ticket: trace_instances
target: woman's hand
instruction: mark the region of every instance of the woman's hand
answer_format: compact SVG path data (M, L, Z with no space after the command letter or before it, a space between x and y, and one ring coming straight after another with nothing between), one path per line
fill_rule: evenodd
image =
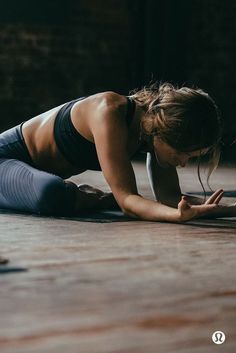
M221 207L219 204L220 201L223 196L224 190L220 189L215 192L208 198L204 204L200 205L193 205L188 202L186 196L182 196L181 200L178 204L178 213L179 221L182 222L190 220L195 218L199 218L205 216L210 216L215 215L221 211L225 210L226 206ZM236 207L235 209L235 215L236 213Z

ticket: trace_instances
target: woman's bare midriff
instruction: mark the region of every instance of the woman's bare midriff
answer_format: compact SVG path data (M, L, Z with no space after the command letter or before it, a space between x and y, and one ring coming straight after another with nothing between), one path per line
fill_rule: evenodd
M55 174L64 178L67 178L71 176L79 173L78 169L69 163L61 153L58 148L55 141L54 134L54 124L56 116L58 112L62 106L59 106L53 109L35 117L25 122L22 127L22 131L25 142L31 157L33 161L36 168Z

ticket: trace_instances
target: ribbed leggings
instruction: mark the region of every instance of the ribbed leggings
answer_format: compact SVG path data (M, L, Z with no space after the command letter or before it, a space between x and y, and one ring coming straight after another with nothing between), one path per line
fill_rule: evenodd
M73 215L75 206L76 194L76 185L67 183L60 177L35 168L32 161L24 141L21 129L21 124L0 134L0 209L6 209L17 210L17 211L49 215Z

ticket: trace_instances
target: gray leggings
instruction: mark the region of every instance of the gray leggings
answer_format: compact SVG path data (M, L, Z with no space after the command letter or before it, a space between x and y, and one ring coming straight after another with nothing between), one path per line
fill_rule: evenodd
M64 181L61 177L39 170L35 168L32 161L24 141L21 129L21 124L0 134L0 208L47 215L73 215L75 206L76 194L77 186Z

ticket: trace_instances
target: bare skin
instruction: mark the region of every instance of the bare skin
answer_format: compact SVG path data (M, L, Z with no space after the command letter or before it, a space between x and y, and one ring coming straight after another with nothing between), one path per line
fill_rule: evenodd
M91 142L95 143L100 164L105 178L111 189L112 193L106 194L89 186L83 187L78 187L76 209L79 213L82 209L115 207L119 206L125 214L145 220L175 222L180 222L195 218L202 217L207 215L217 217L222 214L231 216L236 214L236 207L226 209L218 204L224 193L220 189L212 195L205 204L193 205L186 196L181 198L181 192L179 188L178 177L175 169L177 165L185 165L191 157L198 155L199 151L195 151L191 154L181 154L172 149L157 137L154 140L155 163L150 168L154 171L158 164L164 178L159 178L159 181L169 179L167 183L155 183L157 201L148 200L139 195L130 158L138 148L140 141L140 121L145 112L138 105L131 125L128 130L125 118L127 103L126 98L113 92L103 92L89 97L74 104L71 113L71 120L78 132ZM62 156L56 145L53 132L55 117L61 106L59 106L24 123L22 131L29 153L37 168L56 174L65 179L82 171L75 168Z
M55 141L53 132L55 119L58 112L63 105L60 105L23 123L22 132L29 152L36 168L61 176L65 180L73 175L77 175L82 172L76 168L67 161L58 149ZM90 121L93 118L94 112L99 111L99 104L103 110L103 105L106 104L120 111L121 115L125 116L127 107L127 99L123 96L117 95L119 102L114 102L107 92L94 95L76 103L73 107L71 113L71 119L78 132L90 142L94 142L93 136L91 132ZM79 187L77 193L77 204L76 209L81 212L81 204L85 209L98 208L102 209L109 208L115 208L120 209L112 193L105 193L87 184L86 187ZM130 156L134 153L138 145L138 139L134 137L133 130L137 134L138 128L137 124L139 119L140 109L138 109L135 115L134 122L131 126L132 132L130 136L128 147Z

